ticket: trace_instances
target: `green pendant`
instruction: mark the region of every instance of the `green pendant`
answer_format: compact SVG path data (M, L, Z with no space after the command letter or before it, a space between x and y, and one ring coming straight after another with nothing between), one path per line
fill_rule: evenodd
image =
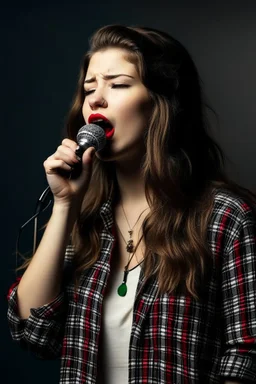
M118 288L117 293L118 291L118 295L124 297L126 295L127 291L127 287L126 283L123 282Z

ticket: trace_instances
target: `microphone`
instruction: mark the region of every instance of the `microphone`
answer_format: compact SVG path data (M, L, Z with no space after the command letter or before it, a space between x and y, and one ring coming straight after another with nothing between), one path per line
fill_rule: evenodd
M94 147L96 151L103 149L106 144L106 137L104 129L98 125L94 124L89 124L81 127L78 132L76 137L78 145L75 152L77 156L81 159L83 155L84 151L90 147ZM70 173L69 178L76 179L81 174L82 168L82 163L81 161L75 165Z
M106 137L104 129L98 125L94 124L89 124L81 127L78 132L76 137L78 145L75 152L78 157L82 158L84 151L90 147L94 147L96 151L102 150L106 144ZM43 209L44 202L46 198L51 191L48 185L47 188L43 192L39 198L36 207L35 214L29 221L33 218L37 217L38 215ZM69 176L69 177L73 179L77 178L80 174L82 169L82 162L76 164ZM46 206L48 207L50 203Z
M106 137L104 129L98 125L94 124L87 124L89 125L85 125L80 128L77 134L77 140L78 146L76 150L76 155L81 158L85 150L90 147L94 147L96 151L103 149L106 144Z

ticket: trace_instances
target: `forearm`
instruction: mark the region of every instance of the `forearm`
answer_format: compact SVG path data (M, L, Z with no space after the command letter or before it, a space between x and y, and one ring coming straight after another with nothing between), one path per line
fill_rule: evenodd
M225 381L224 384L243 384L241 382L233 381Z
M54 299L59 294L62 280L63 267L65 251L75 220L75 215L69 207L58 206L54 206L52 215L45 230L44 234L36 252L34 255L19 284L17 294L19 315L23 318L27 318L30 314L30 308L36 308L48 303Z

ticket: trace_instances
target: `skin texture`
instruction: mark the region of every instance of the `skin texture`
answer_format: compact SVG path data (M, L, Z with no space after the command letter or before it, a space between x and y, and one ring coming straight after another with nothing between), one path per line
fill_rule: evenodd
M83 116L87 124L89 116L93 113L100 113L106 117L112 124L115 128L114 136L108 142L106 148L96 155L105 160L113 160L122 161L140 157L144 154L143 134L148 125L152 105L148 91L141 81L135 66L127 60L127 51L117 48L109 48L105 50L97 52L93 55L90 61L85 80L85 99L83 107ZM105 76L124 74L112 79L105 78ZM90 79L94 80L89 83L86 82Z
M86 124L91 114L99 113L107 118L115 129L114 136L108 141L104 150L95 154L103 161L112 161L116 171L116 175L121 197L131 227L137 220L139 215L148 205L145 197L144 184L142 180L140 165L145 152L144 137L145 131L148 127L148 122L152 113L152 102L148 91L140 79L136 66L128 61L127 51L117 48L110 48L96 53L91 58L85 79L85 98L83 106L83 114ZM122 269L127 263L127 256L126 245L118 232L118 238L115 258L116 266ZM120 202L114 208L115 221L123 234L127 235L129 229ZM142 256L143 241L130 265L131 268L136 265ZM140 236L140 224L134 228L133 238L136 244ZM112 75L120 75L114 78L106 78ZM147 210L142 218L149 212Z

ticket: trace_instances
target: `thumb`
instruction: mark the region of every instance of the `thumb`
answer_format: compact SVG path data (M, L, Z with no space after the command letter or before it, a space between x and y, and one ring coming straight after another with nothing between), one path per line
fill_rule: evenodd
M83 183L86 179L89 179L91 175L92 166L94 155L96 151L94 147L89 147L83 154L81 162L81 168L82 166L81 173L81 174L79 178Z
M96 151L94 147L89 147L84 153L82 157L82 163L83 165L91 163L93 158Z

